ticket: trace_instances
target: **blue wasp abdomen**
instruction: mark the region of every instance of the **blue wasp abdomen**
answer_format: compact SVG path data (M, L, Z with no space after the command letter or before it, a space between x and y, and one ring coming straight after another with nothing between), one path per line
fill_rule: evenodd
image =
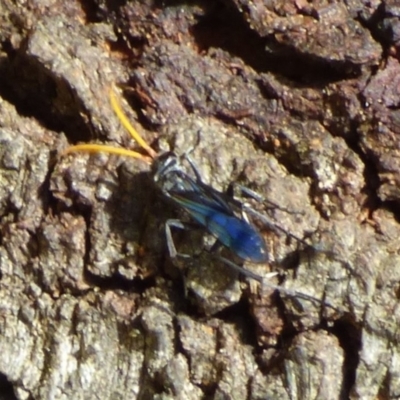
M258 263L268 262L268 252L263 238L259 232L254 227L244 220L233 216L231 216L216 212L208 216L208 229L228 248L229 248L244 260Z

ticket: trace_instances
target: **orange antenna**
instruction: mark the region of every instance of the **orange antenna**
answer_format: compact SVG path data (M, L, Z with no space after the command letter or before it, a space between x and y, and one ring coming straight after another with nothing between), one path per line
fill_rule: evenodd
M80 151L92 153L97 153L102 152L112 154L120 155L140 159L148 163L152 163L150 158L139 153L131 150L116 147L112 146L95 144L81 144L79 145L71 146L66 149L62 154L68 154L74 152Z
M123 111L121 106L118 101L113 88L110 89L110 101L113 109L121 123L135 141L149 154L150 158L139 153L138 152L122 148L112 146L95 144L82 144L69 147L61 154L67 154L72 152L81 151L93 153L97 153L102 152L130 157L140 159L148 163L157 156L157 153L148 145L131 124Z
M121 106L118 101L113 88L111 88L110 93L110 99L111 105L114 111L122 124L125 128L130 134L133 139L137 141L137 142L143 149L147 151L151 158L156 158L157 154L142 138L129 121L123 111Z

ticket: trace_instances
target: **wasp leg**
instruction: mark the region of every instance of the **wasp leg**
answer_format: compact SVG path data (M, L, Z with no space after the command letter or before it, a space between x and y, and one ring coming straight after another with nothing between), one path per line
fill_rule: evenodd
M172 235L171 228L175 228L183 230L186 229L193 229L193 227L199 228L197 224L185 223L178 219L168 219L165 224L165 232L167 245L169 254L171 259L175 259L178 257L180 257L188 259L193 257L192 255L178 252L175 245Z
M268 274L263 277L255 273L240 266L233 262L218 254L217 254L221 248L224 248L223 244L217 240L208 251L212 257L222 262L229 267L240 274L255 280L261 283L264 281L262 280L278 275L275 271Z
M279 285L275 285L266 281L272 277L278 274L276 272L272 272L262 277L248 270L242 268L228 259L217 255L217 258L233 269L247 276L260 282L261 286L269 289L276 290L285 295L294 298L301 298L308 301L322 305L326 307L330 307L336 311L339 311L339 309L329 303L325 302L325 301L298 291L287 289Z
M272 222L262 213L257 211L249 205L243 204L242 206L242 210L246 213L252 215L261 221L268 228L275 231L276 232L280 232L302 244L307 247L313 247L312 245L303 239L295 235L281 227L279 225Z
M251 189L237 183L234 183L234 186L238 188L242 194L246 196L255 200L260 203L268 204L270 206L267 208L278 209L285 212L289 214L299 214L304 215L304 212L298 212L284 208L268 199L256 192Z
M237 272L242 275L255 280L262 284L263 284L264 280L277 275L277 273L276 272L270 273L263 277L255 273L240 266L226 258L219 255L213 254L211 253L214 257L222 262L233 270Z
M202 179L199 171L197 166L193 160L189 155L190 154L186 153L182 155L188 162L189 163L192 170L195 175L196 179L196 181L202 183Z
M256 210L249 205L241 202L234 198L231 199L231 200L235 206L241 209L243 213L243 217L247 220L247 216L246 213L252 215L259 220L268 228L276 232L282 233L291 238L302 244L308 248L315 248L309 243L308 243L303 239L289 232L275 223L270 220L262 213ZM238 188L242 194L255 200L260 203L265 203L269 204L269 208L279 209L279 210L293 214L297 212L290 211L272 202L256 192L246 187L236 183L232 183L228 189L233 196L233 187Z

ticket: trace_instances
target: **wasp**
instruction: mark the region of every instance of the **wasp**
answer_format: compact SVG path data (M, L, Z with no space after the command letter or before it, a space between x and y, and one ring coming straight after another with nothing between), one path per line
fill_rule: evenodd
M165 198L184 211L199 225L215 237L216 241L213 249L223 246L228 249L242 260L257 263L267 263L269 259L268 251L263 237L246 216L246 211L259 218L269 226L272 225L260 213L245 206L237 200L217 190L203 182L200 173L188 153L180 156L170 151L159 154L137 133L122 110L113 89L109 92L111 105L121 123L130 134L133 139L146 151L147 156L135 151L106 145L90 144L80 144L67 148L64 153L70 153L79 151L96 153L103 152L139 159L151 165L151 175L155 184ZM319 299L275 285L266 282L267 276L263 277L239 266L230 260L220 255L215 255L219 260L240 273L257 281L270 288L278 290L290 296L296 296L321 303ZM181 220L171 219L166 221L165 230L167 245L171 258L191 256L177 252L172 236L171 228L185 229L187 227ZM257 195L249 189L242 188L245 193L254 198L259 199ZM302 242L302 240L289 233L284 233ZM273 229L284 230L273 224ZM189 169L183 164L188 164ZM276 275L272 273L268 277Z

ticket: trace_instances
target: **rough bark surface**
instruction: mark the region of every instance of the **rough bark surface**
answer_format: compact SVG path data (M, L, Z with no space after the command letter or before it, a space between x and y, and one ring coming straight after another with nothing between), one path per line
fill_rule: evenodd
M400 7L397 1L260 1L118 1L2 0L0 6L0 399L378 399L396 399L400 393L400 295ZM264 221L255 220L271 252L269 265L243 265L262 276L274 270L280 272L271 282L321 300L316 302L277 293L239 276L202 250L211 240L197 229L175 233L178 249L194 256L175 264L168 258L164 232L165 220L183 216L155 191L145 162L108 155L61 154L71 144L90 142L137 149L113 113L108 98L111 85L118 85L123 106L137 129L157 151L170 149L179 154L189 150L205 182L222 191L233 181L249 187L280 207L253 205L266 216ZM273 222L283 230L270 229Z

